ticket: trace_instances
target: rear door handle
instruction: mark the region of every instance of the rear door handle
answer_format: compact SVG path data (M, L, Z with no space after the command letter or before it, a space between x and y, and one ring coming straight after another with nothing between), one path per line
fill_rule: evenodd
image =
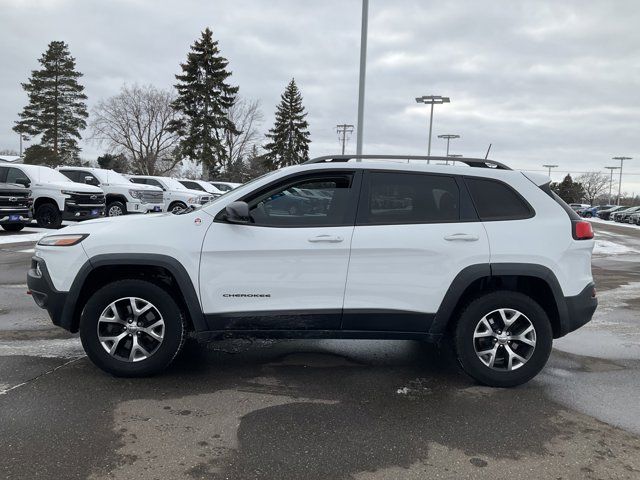
M324 234L326 235L320 235L313 237L309 238L308 241L312 243L338 243L343 241L343 238L339 236L333 235L328 235Z
M466 242L474 241L478 241L479 239L478 235L461 233L455 233L457 234L452 234L444 237L445 240L450 241L468 241Z

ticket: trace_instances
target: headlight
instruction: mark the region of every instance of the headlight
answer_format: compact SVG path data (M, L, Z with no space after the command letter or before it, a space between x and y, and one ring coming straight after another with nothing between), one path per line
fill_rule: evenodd
M88 236L88 234L72 234L68 235L53 235L44 237L38 241L37 245L42 246L72 246L78 244Z
M137 190L129 190L129 193L131 197L137 199L141 198L143 191Z
M66 195L74 195L75 192L67 190L61 190L61 194Z
M199 199L195 197L192 197L187 199L187 203L194 204L199 203Z

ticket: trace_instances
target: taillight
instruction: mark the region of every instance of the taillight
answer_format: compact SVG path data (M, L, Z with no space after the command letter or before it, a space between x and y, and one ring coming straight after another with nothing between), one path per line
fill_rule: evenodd
M573 230L572 228L573 239L578 240L593 239L594 235L591 223L587 221L573 221L572 224Z

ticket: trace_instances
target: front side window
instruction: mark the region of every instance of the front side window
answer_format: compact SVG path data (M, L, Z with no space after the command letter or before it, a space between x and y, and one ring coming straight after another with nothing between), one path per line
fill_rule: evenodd
M191 181L186 181L180 180L179 182L185 187L189 189L194 190L205 191L205 190L202 186L195 182Z
M480 219L484 221L508 220L525 219L533 216L533 210L517 192L507 185L501 182L491 179L467 177L465 181Z
M353 225L353 213L355 209L353 190L353 173L332 173L325 176L316 176L293 182L276 188L249 201L250 213L252 219L255 224L261 226L286 227L307 227Z
M147 179L143 178L137 178L133 177L135 178L130 178L130 180L132 183L143 184L148 184Z
M371 172L369 176L369 185L364 191L363 205L359 206L358 225L436 223L454 222L460 220L460 196L457 183L453 177L437 175L387 172Z
M6 183L10 183L29 184L30 182L26 174L25 174L20 170L16 168L9 168L7 174Z
M75 170L60 170L60 174L61 173L66 176L70 180L74 182L78 182L79 174L79 172Z

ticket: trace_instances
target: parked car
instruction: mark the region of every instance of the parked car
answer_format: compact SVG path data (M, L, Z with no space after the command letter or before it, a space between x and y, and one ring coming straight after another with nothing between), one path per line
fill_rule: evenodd
M96 218L104 215L105 207L105 195L101 189L94 186L77 184L71 181L61 173L48 167L35 165L13 164L9 166L0 165L0 182L7 183L17 183L30 189L32 194L34 215L39 227L46 228L59 228L64 220L74 220L78 221Z
M613 220L612 215L614 213L627 208L629 207L621 206L616 206L606 210L602 210L598 211L597 216L598 214L598 218L605 220Z
M183 186L189 189L204 192L211 194L215 199L227 192L218 189L208 182L201 180L181 179L177 179Z
M106 196L106 215L110 217L134 213L162 212L164 208L163 191L158 187L147 185L140 185L133 188L129 179L112 170L86 167L59 167L58 170L74 182L97 186L103 190Z
M548 176L510 170L500 163L477 159L455 159L472 167L376 161L349 162L346 156L324 157L267 174L198 209L177 214L118 219L68 227L63 234L44 236L38 243L26 281L36 303L47 310L55 324L79 334L88 357L103 370L119 376L142 376L160 372L176 357L188 335L203 341L231 337L413 339L436 342L450 336L459 363L470 376L484 384L503 387L518 385L534 377L545 366L554 340L588 323L598 305L591 270L593 228L550 190ZM332 202L324 213L269 208L293 189L323 190ZM397 200L379 208L379 196Z
M21 185L10 183L0 183L0 225L5 231L14 232L22 230L31 220L31 214L32 200L30 190Z
M600 206L595 206L587 208L577 210L577 213L581 216L585 218L589 218L597 216L597 213L601 210L607 210L616 206L614 205L598 205Z
M569 206L575 211L582 209L590 208L592 206L588 204L574 203L570 203Z
M631 214L629 218L629 223L632 224L640 225L640 213L636 212L636 213Z
M131 175L130 181L137 184L149 185L161 188L164 193L164 199L165 211L174 213L178 213L190 207L198 207L207 203L215 199L211 195L205 194L201 191L188 189L175 179L167 177L155 176Z
M216 181L215 181L208 182L220 191L226 193L242 185L243 184L230 182Z
M614 213L613 216L614 221L622 223L629 223L629 217L634 213L640 211L640 206L635 206L637 207L632 207L621 210Z

